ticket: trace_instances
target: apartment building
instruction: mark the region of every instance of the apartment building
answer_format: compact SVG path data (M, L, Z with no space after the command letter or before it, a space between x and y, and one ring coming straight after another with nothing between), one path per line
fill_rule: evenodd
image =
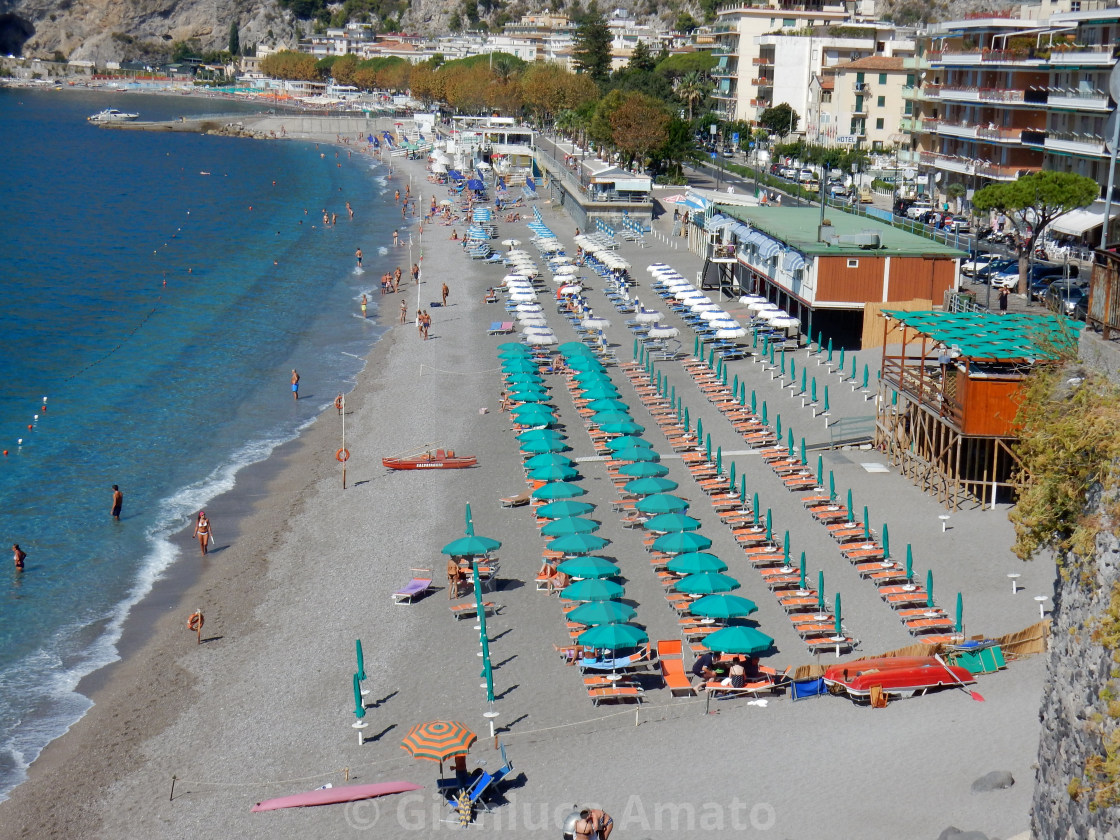
M906 69L903 56L884 56L876 55L841 64L823 71L823 76L832 78L831 96L824 96L821 105L819 141L823 145L853 145L872 150L894 148L909 139L900 130L900 117L912 103L902 97L908 82L913 83L913 71Z
M942 172L941 187L955 180L974 190L994 181L1008 181L1039 170L1077 172L1106 185L1108 157L1103 134L1105 121L1115 106L1108 93L1108 77L1117 60L1120 37L1120 8L1068 9L1090 4L1066 0L1065 10L1041 17L1038 7L1026 7L1001 14L987 12L934 26L922 45L921 56L903 62L917 77L904 90L904 98L911 103L911 114L901 121L910 138L908 159L923 171ZM1057 9L1053 2L1045 10Z

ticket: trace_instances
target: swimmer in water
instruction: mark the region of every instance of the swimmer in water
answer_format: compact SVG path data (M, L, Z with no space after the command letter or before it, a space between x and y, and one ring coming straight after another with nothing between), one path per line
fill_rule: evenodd
M358 248L355 253L357 265L359 268L362 267L363 254L361 248Z
M17 571L23 571L25 567L26 553L20 548L19 544L12 544L14 564Z

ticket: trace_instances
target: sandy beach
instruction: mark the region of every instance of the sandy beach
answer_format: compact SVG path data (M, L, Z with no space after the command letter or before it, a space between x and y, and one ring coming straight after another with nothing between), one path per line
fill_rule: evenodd
M651 677L642 707L591 707L576 669L565 666L552 647L567 639L559 603L533 586L544 543L527 509L503 509L497 500L526 488L509 415L498 410L500 385L496 346L510 337L487 336L486 327L505 313L481 298L506 272L468 259L445 226L424 229L421 305L433 315L431 338L423 342L412 324L396 325L402 296L412 316L417 289L405 281L401 295L378 298L385 332L346 403L346 446L351 451L345 491L334 453L342 445L340 417L330 408L298 439L239 475L235 489L208 506L220 549L203 560L187 532L175 570L130 619L122 645L123 660L86 681L95 706L69 733L48 747L0 811L0 838L322 837L358 833L424 837L452 830L450 808L434 794L438 765L411 759L399 746L410 725L431 719L458 719L480 734L467 763L493 770L501 761L489 738L474 622L449 614L440 547L463 534L464 504L471 503L477 533L502 540L500 586L486 597L502 607L489 623L500 736L515 767L502 806L475 821L487 833L554 838L573 803L597 803L616 818L615 838L720 836L735 831L770 837L934 838L949 825L1006 839L1027 830L1045 661L1035 656L979 681L984 703L957 689L872 710L839 698L746 700L675 699ZM1033 596L1052 592L1053 567L1015 561L1006 509L957 511L943 533L939 506L893 470L872 473L865 465L884 461L873 451L825 451L824 466L870 510L873 524L888 522L896 557L911 543L919 572L933 568L941 605L964 593L968 633L1012 633L1039 619ZM679 364L663 366L670 380L760 494L776 525L844 597L845 617L866 656L912 642L897 617L836 550L836 545L703 397ZM633 603L652 640L679 637L636 531L624 530L609 505L617 495L561 380L550 383L587 488ZM753 618L777 643L769 665L799 665L815 661L713 512L699 503L693 512L760 610ZM405 780L426 786L418 793L341 806L250 814L256 801L346 782ZM757 363L746 359L730 369L811 443L827 440L827 426ZM380 458L430 441L479 457L479 467L460 471L392 473ZM700 261L671 240L649 237L649 248L628 242L619 250L644 288L647 263L665 261L691 277ZM688 499L703 495L643 410L621 370L609 372ZM363 641L368 693L365 731L353 728L354 639ZM396 160L394 182L411 184L420 208L447 189L427 184L421 163ZM834 417L872 414L868 396L832 375ZM389 596L423 568L432 569L438 591L412 605L394 605ZM630 359L630 337L593 278L590 299L609 318L620 359ZM1007 790L974 795L971 782L993 770L1010 770L1017 783ZM545 221L571 247L574 226L563 210L538 202ZM529 239L525 207L520 222L499 223L499 238ZM407 248L367 261L372 272L408 262ZM184 624L196 607L207 616L200 646ZM564 341L572 330L542 295L548 319ZM432 307L445 281L450 288L449 307ZM303 383L310 390L335 393L338 383ZM1018 595L1011 595L1008 573L1020 573ZM878 352L859 353L874 369ZM801 349L797 365L816 363ZM647 306L659 302L640 287Z

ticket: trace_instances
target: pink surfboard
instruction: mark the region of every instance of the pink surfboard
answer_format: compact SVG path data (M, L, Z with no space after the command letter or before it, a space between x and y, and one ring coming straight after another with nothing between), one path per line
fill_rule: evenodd
M250 811L257 812L288 808L314 806L355 801L392 794L422 789L422 786L407 782L393 781L362 785L351 785L310 791L298 794L268 800L258 803Z

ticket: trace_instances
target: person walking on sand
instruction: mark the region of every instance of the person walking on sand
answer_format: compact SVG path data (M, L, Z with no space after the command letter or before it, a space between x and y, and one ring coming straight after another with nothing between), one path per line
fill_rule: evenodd
M401 266L397 266L394 272L394 292L398 292L402 276L402 271L400 267Z
M393 235L393 243L394 247L399 246L399 234L398 230L394 230Z
M367 318L367 308L368 302L366 294L363 294L360 305L363 319Z
M446 283L443 283L441 288L442 304L443 308L447 306L447 301L449 294L449 288Z
M402 324L406 323L407 309L407 304L403 298L400 305L400 323Z
M15 569L18 571L23 571L25 567L25 562L27 555L20 547L18 543L12 545Z
M458 598L460 593L460 586L465 583L465 574L459 565L458 561L454 558L449 558L446 567L448 582L449 600Z
M194 536L198 539L202 555L205 556L208 554L208 547L212 537L212 526L207 516L204 511L200 511L197 518L196 526L194 530Z
M418 335L423 338L424 334L424 314L423 310L418 310L416 314L416 323L418 330Z
M359 268L361 268L363 263L363 255L360 247L356 250L355 254L357 266Z
M300 377L296 369L292 369L291 382L291 390L293 394L294 400L298 401L299 398L298 393Z
M411 276L414 284L419 284L420 269L418 264L414 263L411 268Z
M112 499L111 515L113 519L119 521L123 503L123 494L119 489L118 485L115 484L111 486L113 491Z

